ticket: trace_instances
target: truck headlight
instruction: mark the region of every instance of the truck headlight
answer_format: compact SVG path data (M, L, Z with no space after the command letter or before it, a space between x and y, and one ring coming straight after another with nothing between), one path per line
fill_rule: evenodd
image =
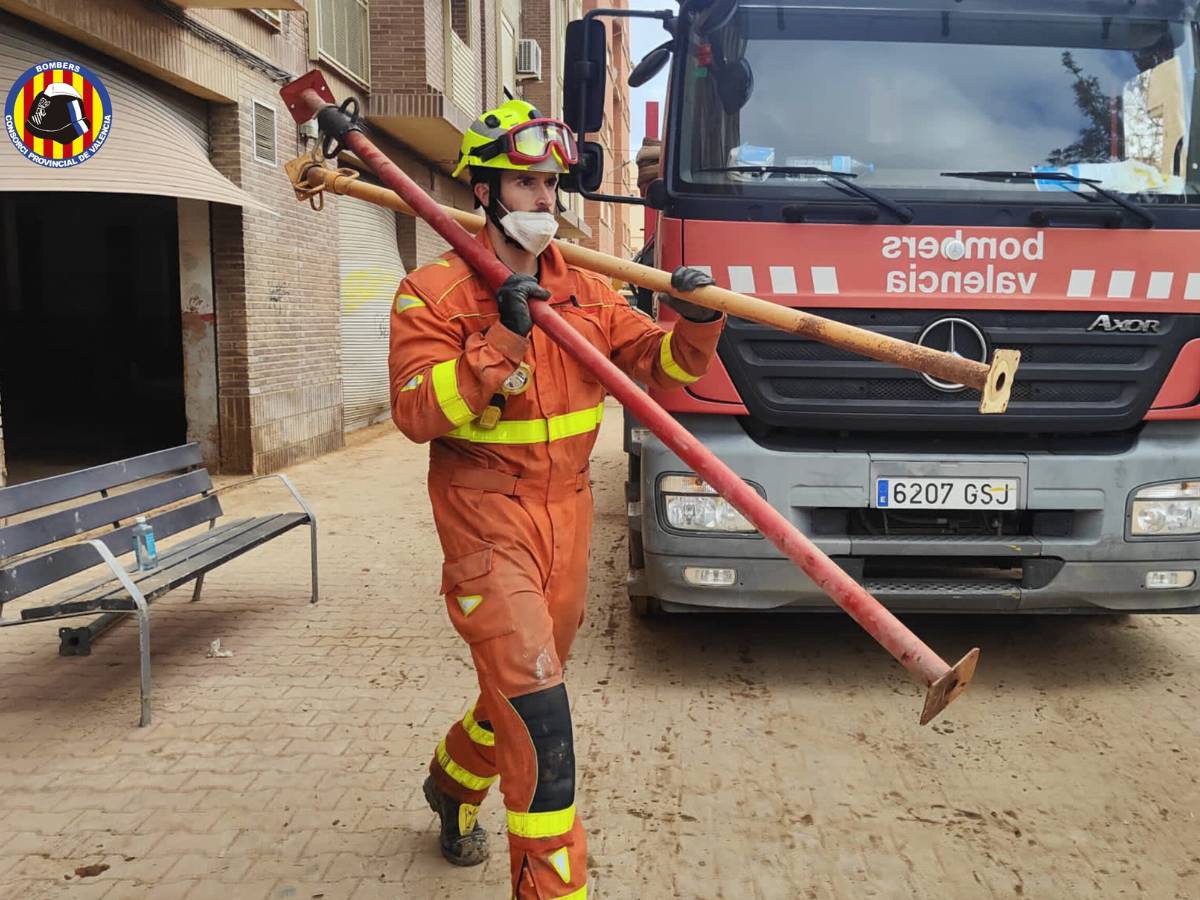
M666 521L669 526L678 530L714 533L753 533L757 530L746 518L696 475L668 475L661 478L658 489Z
M1142 537L1172 537L1192 535L1200 535L1200 481L1183 481L1152 485L1138 489L1134 495L1130 516L1131 535Z

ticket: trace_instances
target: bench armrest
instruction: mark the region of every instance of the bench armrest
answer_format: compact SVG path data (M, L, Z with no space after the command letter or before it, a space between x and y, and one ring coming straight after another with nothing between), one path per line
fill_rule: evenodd
M280 472L272 474L252 477L232 484L226 485L209 492L210 495L234 488L271 478L279 478L301 508L307 518L310 531L312 578L312 586L311 603L318 603L318 527L317 518L307 503L288 477Z
M87 541L97 552L128 593L135 605L139 629L139 639L141 706L139 726L148 726L151 722L151 684L148 605L144 595L130 577L128 572L119 564L109 548L101 540L94 539Z
M307 503L288 477L281 473L273 473L249 478L211 490L207 494L214 495L229 490L264 480L277 478L281 480L313 525L316 526L316 517Z
M147 605L143 594L130 577L130 573L121 565L106 544L97 539L90 539L85 542L96 550L111 571L139 608L143 608Z

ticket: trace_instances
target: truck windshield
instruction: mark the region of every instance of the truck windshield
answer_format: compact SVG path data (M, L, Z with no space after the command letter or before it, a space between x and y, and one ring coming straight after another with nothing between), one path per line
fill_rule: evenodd
M818 175L755 172L751 167L816 167L856 176L857 185L921 199L970 199L1055 192L1055 200L1089 197L1070 179L984 182L950 178L942 173L967 170L1056 171L1094 180L1106 190L1138 196L1141 203L1200 202L1200 148L1190 150L1196 59L1191 23L1110 16L1016 14L743 5L725 25L705 35L692 30L688 57L676 72L682 75L678 177L690 192L828 197L841 186Z

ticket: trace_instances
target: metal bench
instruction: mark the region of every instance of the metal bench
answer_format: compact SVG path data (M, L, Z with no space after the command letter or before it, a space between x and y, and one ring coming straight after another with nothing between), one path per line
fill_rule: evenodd
M109 621L131 614L137 615L139 630L141 706L139 726L151 722L151 692L148 607L173 588L195 581L192 602L200 599L205 573L301 525L309 525L311 540L311 603L318 601L317 520L288 478L281 474L253 478L215 490L201 459L199 444L191 444L0 489L0 627L103 613ZM220 521L223 514L217 493L265 478L279 478L303 511ZM137 515L146 515L158 542L207 522L210 529L159 549L158 565L148 572L121 565L116 558L133 552L132 526ZM5 604L101 565L109 570L100 579L74 585L55 601L21 609L19 617L4 617ZM59 543L102 528L112 528L89 540Z

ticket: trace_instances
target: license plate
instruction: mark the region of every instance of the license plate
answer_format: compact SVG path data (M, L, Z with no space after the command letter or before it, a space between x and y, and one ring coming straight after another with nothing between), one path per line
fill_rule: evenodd
M1018 508L1018 480L1009 478L976 479L972 478L877 478L872 506L884 509L959 509L1014 510Z

